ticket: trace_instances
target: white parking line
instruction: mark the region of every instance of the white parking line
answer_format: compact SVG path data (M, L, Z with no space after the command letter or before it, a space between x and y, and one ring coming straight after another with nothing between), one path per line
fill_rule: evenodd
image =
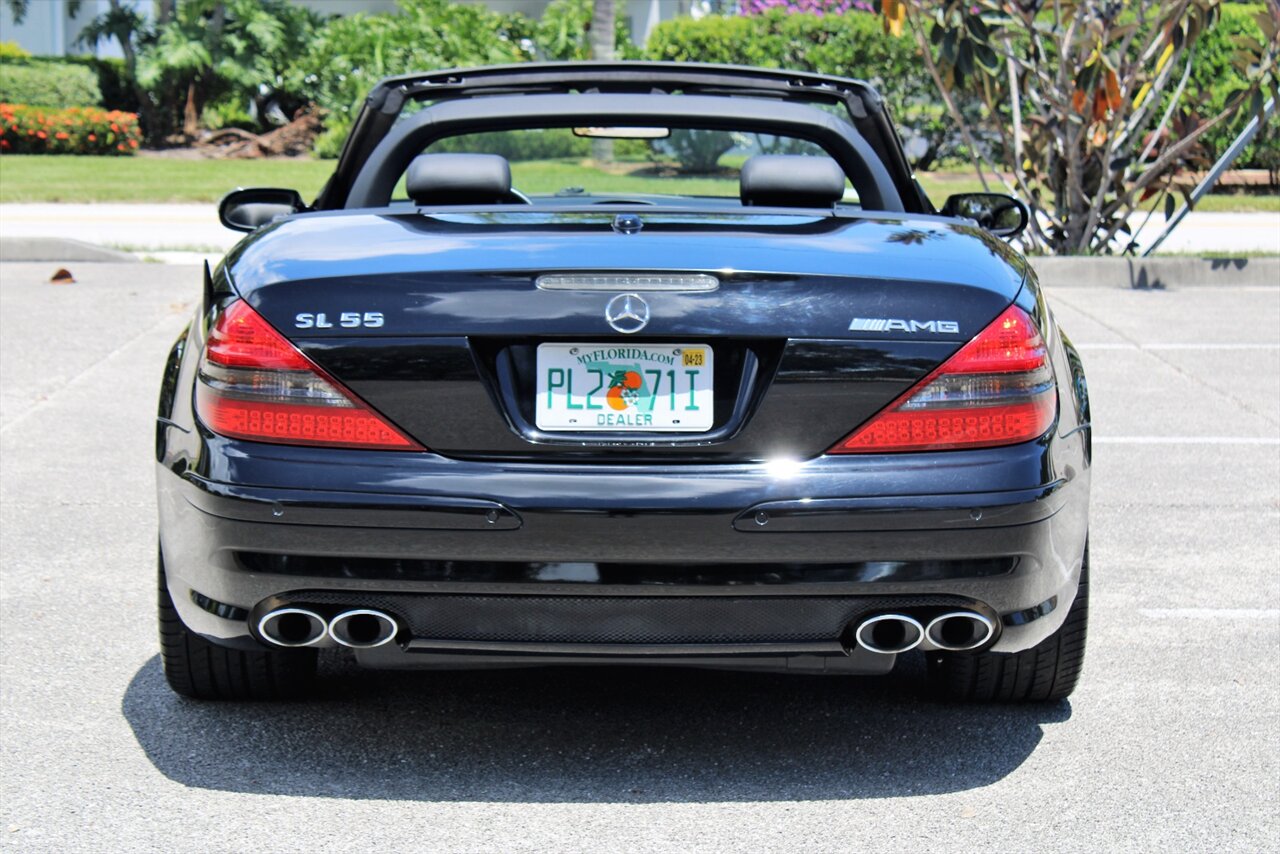
M1139 616L1155 619L1222 619L1273 620L1280 619L1280 609L1274 608L1248 609L1218 608L1173 608L1171 609L1138 609Z
M1200 436L1176 437L1149 436L1097 436L1092 440L1096 444L1144 444L1161 445L1180 444L1203 445L1249 445L1272 446L1280 445L1280 438L1258 437Z

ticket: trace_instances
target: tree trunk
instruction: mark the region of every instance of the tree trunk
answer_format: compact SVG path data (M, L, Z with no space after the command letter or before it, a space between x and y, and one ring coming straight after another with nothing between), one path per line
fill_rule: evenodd
M616 58L615 47L615 37L616 23L615 0L593 0L593 11L590 27L590 41L592 58L599 61L611 61ZM609 139L592 139L592 157L597 162L613 162L613 141Z
M183 134L189 138L193 139L198 135L200 111L198 102L197 83L194 79L188 85L187 96L183 114Z
M198 76L188 84L187 97L183 114L183 134L193 140L199 133L203 102L202 79ZM226 22L226 3L220 2L214 6L208 25L210 43L217 44L221 38Z
M153 121L153 113L147 91L137 81L137 54L132 40L133 32L127 34L116 32L115 37L121 48L127 79L138 103L138 112L139 122L144 137L150 139L156 132ZM120 12L120 0L110 0L110 5L113 12Z
M157 16L156 14L157 23L161 25L170 21L175 17L175 8L176 0L157 0L156 4L157 10Z

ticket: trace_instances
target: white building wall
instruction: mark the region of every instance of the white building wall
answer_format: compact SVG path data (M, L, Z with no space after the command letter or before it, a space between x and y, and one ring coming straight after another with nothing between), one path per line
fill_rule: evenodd
M80 32L90 20L110 10L109 0L83 0L76 15L72 17L66 0L30 0L27 14L20 24L15 22L8 4L0 2L0 41L18 43L20 47L34 55L49 56L92 53L105 57L121 57L121 50L114 40L101 41L96 49L80 46L77 42ZM131 3L145 14L150 13L152 4L146 0L124 0L126 5Z

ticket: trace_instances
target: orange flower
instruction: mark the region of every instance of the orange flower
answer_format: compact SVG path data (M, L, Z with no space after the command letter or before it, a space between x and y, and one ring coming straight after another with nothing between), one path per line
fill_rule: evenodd
M129 139L129 145L136 150L139 146L139 142L135 139Z
M87 137L88 141L93 142L97 141L97 137L96 134L90 133Z
M60 131L55 134L55 138L61 140L66 140L70 138L69 134L65 132Z
M47 139L47 134L43 131L38 131L35 135L41 139Z

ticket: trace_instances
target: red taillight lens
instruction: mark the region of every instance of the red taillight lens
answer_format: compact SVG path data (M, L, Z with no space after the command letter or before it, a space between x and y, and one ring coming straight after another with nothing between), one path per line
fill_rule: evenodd
M330 376L325 373L243 301L237 300L220 313L209 335L201 362L195 397L196 414L214 432L229 437L284 444L408 450L423 449Z
M872 453L988 447L1026 442L1044 434L1056 417L1056 389L1044 342L1031 317L1019 307L1011 306L976 337L896 401L835 446L828 453Z

